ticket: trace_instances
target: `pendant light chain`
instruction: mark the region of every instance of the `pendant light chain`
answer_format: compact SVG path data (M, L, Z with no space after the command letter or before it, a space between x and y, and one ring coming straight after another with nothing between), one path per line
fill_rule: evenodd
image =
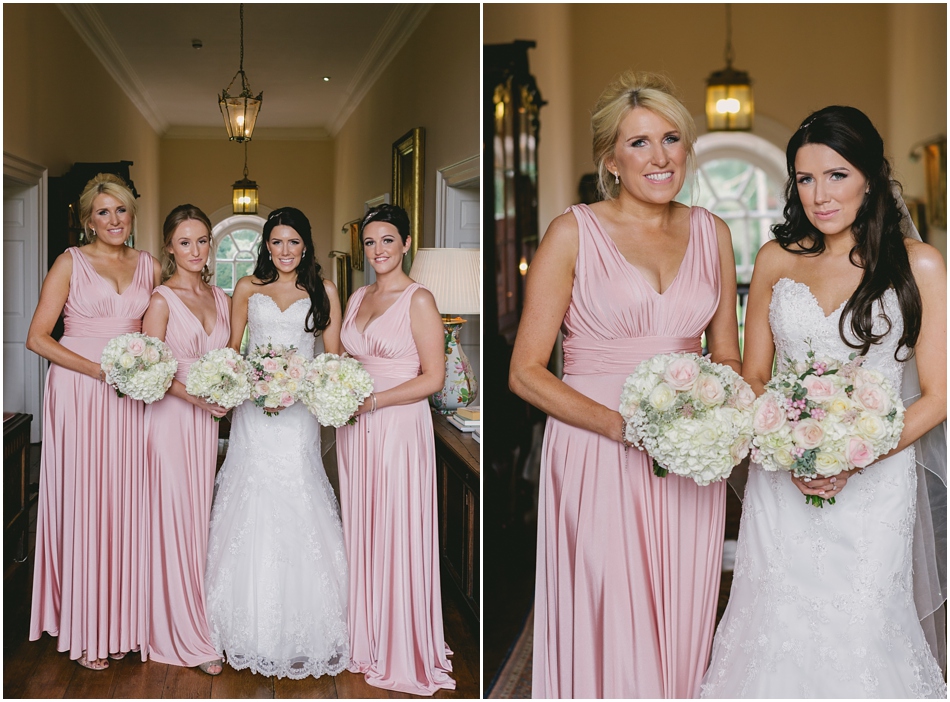
M240 5L240 59L239 68L243 77L243 60L244 54L243 39L244 17L244 5L242 2Z
M732 34L731 15L731 3L725 3L726 13L726 46L725 57L727 68L731 68L732 63L734 56L731 38Z

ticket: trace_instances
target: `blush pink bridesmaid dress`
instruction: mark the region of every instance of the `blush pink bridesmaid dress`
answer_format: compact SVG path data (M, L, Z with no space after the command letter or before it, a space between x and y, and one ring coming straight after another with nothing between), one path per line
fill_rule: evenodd
M430 696L439 689L455 689L443 631L438 541L434 434L428 401L422 400L413 404L383 408L360 416L356 424L336 430L344 536L350 572L349 607L351 671L363 673L369 685L411 694ZM367 288L358 289L349 302L341 333L342 344L372 375L376 393L399 385L420 374L420 361L410 329L409 311L412 294L420 285L410 284L394 304L359 333L354 321Z
M725 483L701 487L679 476L654 477L649 456L597 434L548 418L542 451L534 631L533 698L696 698L710 652L720 578L725 506ZM624 257L585 204L571 207L579 226L579 246L571 301L563 323L564 383L608 407L617 409L624 380L642 361L661 353L701 351L700 337L717 309L720 295L720 266L714 218L703 208L691 208L689 244L679 272L670 287L660 295Z
M205 603L204 579L217 453L218 426L211 414L180 398L167 394L163 399L147 406L145 414L150 544L148 580L148 657L162 663L191 667L221 658L212 644ZM170 288L163 285L155 289L167 302L169 314L165 340L179 364L175 378L185 385L190 366L207 352L226 346L231 336L227 295L218 287L213 288L217 313L215 325L210 335L191 311Z
M51 363L46 380L30 640L38 640L44 631L58 637L57 651L69 651L70 659L79 659L86 651L89 661L136 649L144 643L145 589L143 572L146 549L144 525L145 495L144 403L128 398L119 398L114 389L103 382ZM68 297L64 308L65 332L59 343L81 356L98 362L106 343L117 335L140 331L153 287L153 257L141 251L132 283L120 294L96 272L79 248L69 248L73 263Z

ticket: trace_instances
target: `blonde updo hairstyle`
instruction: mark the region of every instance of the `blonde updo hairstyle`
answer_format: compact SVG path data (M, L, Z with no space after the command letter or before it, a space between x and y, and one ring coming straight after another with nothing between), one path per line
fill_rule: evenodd
M697 138L695 124L691 115L676 95L676 90L668 78L658 74L628 70L612 81L602 93L592 111L591 123L593 160L597 169L597 186L604 199L614 199L619 195L621 184L616 183L614 174L608 171L605 160L614 153L621 123L631 109L638 107L646 108L668 121L677 129L688 152L687 159L688 175L695 172L694 144Z
M214 258L214 250L211 220L200 208L190 204L182 204L173 209L166 218L163 225L163 244L160 259L162 270L162 282L166 281L177 272L177 265L173 255L167 250L171 247L174 233L179 225L188 220L194 220L202 223L207 230L209 239L212 245L209 254L209 262ZM202 282L209 283L212 277L212 272L207 262L201 273Z
M84 231L84 236L88 244L96 240L96 235L90 226L95 198L101 194L107 194L117 199L126 207L132 218L131 236L134 237L136 232L136 212L135 197L122 178L116 175L105 173L99 173L88 182L80 197L80 221Z

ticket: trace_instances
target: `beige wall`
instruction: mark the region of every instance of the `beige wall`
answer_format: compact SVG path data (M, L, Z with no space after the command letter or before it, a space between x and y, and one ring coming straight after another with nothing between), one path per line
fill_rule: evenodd
M53 4L5 4L3 8L3 131L3 148L5 152L47 168L49 177L62 176L74 162L97 162L132 161L131 176L141 197L138 201L138 247L155 253L158 247L159 175L159 137L133 105Z
M330 277L328 252L332 249L333 209L333 144L331 140L309 141L284 141L255 137L248 145L248 177L258 183L261 205L271 209L286 206L293 206L303 211L310 221L319 262L324 266L324 276ZM243 177L244 147L223 138L214 140L166 139L161 140L161 206L158 226L171 209L186 202L196 205L211 216L219 209L231 207L231 185Z
M831 104L850 104L865 111L881 132L890 156L910 195L923 195L922 166L905 158L911 143L946 131L946 5L825 4L813 6L756 3L732 5L734 67L750 72L754 82L757 115L773 127L771 134L791 132L809 112ZM725 15L723 4L627 4L523 5L489 4L484 6L485 43L537 39L538 47L530 52L532 70L548 105L541 110L540 185L541 227L577 199L576 186L580 176L593 169L590 152L589 110L611 77L628 68L664 72L675 82L687 107L695 116L702 116L705 78L713 71L724 67ZM550 137L549 125L572 146L569 154ZM567 177L572 187L550 188L544 184Z
M437 4L432 7L412 36L373 86L336 136L333 223L335 248L347 250L350 243L340 229L344 223L362 216L365 202L390 191L392 172L392 143L413 128L422 126L426 129L425 159L424 230L420 246L434 246L436 171L480 154L480 57L479 6L475 4ZM354 274L354 287L362 284L362 274L358 270Z

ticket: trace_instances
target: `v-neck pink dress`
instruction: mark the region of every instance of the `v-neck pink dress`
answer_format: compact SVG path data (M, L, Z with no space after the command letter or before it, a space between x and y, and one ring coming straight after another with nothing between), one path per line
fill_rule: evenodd
M534 634L533 698L695 698L709 657L719 588L725 507L725 483L704 486L677 476L655 477L647 454L588 431L548 418L542 447ZM719 304L720 268L715 222L708 210L691 208L689 245L677 276L666 291L660 295L624 257L586 204L570 208L578 221L579 243L571 301L563 322L564 383L610 408L618 408L623 382L639 363L659 353L701 352L700 338Z
M163 399L147 406L145 413L149 499L148 657L158 662L191 667L221 658L212 644L206 609L204 579L217 453L218 425L210 413L169 393ZM165 341L178 361L177 380L186 385L189 367L204 354L227 345L231 335L227 296L219 287L213 287L217 316L210 336L200 322L173 290L163 285L155 289L167 302L169 313Z
M46 380L30 640L38 640L44 631L58 638L57 649L78 660L86 650L89 660L106 658L110 653L127 652L143 644L145 611L144 558L146 553L144 524L145 480L144 403L127 397L121 398L104 382L51 363ZM65 331L60 344L85 358L98 362L107 341L123 333L140 332L153 287L153 257L141 251L131 285L120 294L101 277L78 248L73 247L69 292L64 309Z
M412 404L386 407L360 416L356 424L336 430L344 537L350 571L349 608L351 671L362 673L369 685L416 695L431 695L439 689L455 689L443 631L437 518L435 449L431 413L426 399ZM350 299L340 335L344 348L363 364L373 378L375 392L381 392L417 377L422 369L410 327L410 301L419 284L412 283L394 304L359 333L355 322L366 288L360 288Z

